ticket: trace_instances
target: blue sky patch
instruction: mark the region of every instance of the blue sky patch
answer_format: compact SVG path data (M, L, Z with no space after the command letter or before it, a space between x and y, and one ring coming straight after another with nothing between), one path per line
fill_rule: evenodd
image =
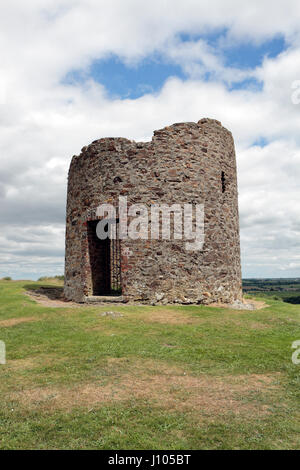
M136 65L127 65L116 56L112 55L108 58L94 61L87 71L71 71L65 78L64 83L80 83L91 77L97 82L102 84L107 91L109 98L136 99L146 94L159 92L167 79L174 76L186 81L188 77L179 65L174 63L162 56L156 55L143 60ZM266 56L273 58L285 50L286 45L283 37L277 37L258 45L248 42L241 42L235 45L226 46L226 30L223 29L213 33L202 35L192 35L182 34L178 36L181 42L191 42L203 39L223 58L225 66L237 68L241 70L252 69L260 65ZM250 78L227 86L228 90L248 89L252 91L261 91L263 85L253 78ZM213 71L207 71L201 79L207 81L213 80Z
M252 77L246 79L239 82L235 82L230 85L226 86L229 91L234 90L242 90L242 89L251 91L252 92L259 92L263 90L263 82L259 81L256 78Z
M266 138L262 137L259 137L258 139L253 142L253 146L265 147L266 146L270 143L269 142Z
M256 45L249 43L240 43L235 46L229 48L224 50L225 56L225 65L231 67L242 69L254 68L262 64L264 57L274 58L275 57L285 50L286 46L284 39L280 37L277 37L260 45Z
M106 89L110 98L135 99L145 94L158 92L168 78L175 76L183 79L185 76L180 66L162 62L157 59L144 60L136 66L130 66L126 65L114 56L108 59L96 61L92 64L89 70L89 76L93 78L96 82L101 83ZM73 70L66 78L67 83L81 81L87 76Z

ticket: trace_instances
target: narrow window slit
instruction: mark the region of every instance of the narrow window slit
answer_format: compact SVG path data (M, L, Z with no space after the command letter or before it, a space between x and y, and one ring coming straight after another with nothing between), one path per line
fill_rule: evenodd
M225 179L225 174L223 170L221 174L222 189L222 193L224 193L226 188Z

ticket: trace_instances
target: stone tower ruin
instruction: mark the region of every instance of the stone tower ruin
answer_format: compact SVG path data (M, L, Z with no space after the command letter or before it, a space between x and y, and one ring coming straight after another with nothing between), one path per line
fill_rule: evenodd
M154 132L152 140L146 143L131 141L125 138L102 138L83 148L80 155L73 157L69 168L66 227L65 298L79 302L110 299L118 301L149 303L192 303L231 302L242 297L241 282L238 201L235 149L232 134L217 121L210 119L202 119L197 123L191 122L174 124ZM97 208L102 204L110 204L117 208L119 196L127 199L127 204L143 204L150 209L152 204L204 204L204 243L201 250L193 251L186 250L186 240L173 238L168 240L145 237L136 239L126 238L122 239L118 236L119 214L116 220L116 239L100 239L96 233L98 221L104 218L98 215Z

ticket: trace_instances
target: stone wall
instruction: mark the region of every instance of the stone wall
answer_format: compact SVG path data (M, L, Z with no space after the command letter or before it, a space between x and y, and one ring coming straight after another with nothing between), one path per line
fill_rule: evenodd
M83 148L81 154L73 157L69 170L66 232L65 294L66 298L81 302L88 296L93 295L93 287L88 233L89 221L96 220L96 208L103 203L117 204L119 195L128 197L128 204L142 203L147 205L185 203L204 204L205 218L205 239L202 251L186 251L186 240L136 240L126 239L121 241L122 294L125 300L152 303L208 303L217 301L230 302L241 298L241 281L236 162L233 138L230 132L223 127L219 121L203 118L198 123L190 122L171 125L155 132L151 142L144 143L131 141L124 138L102 138Z

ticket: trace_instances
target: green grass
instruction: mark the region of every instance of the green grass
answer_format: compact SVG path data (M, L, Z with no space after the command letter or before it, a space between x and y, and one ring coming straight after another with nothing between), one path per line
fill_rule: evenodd
M96 306L55 308L41 305L25 295L25 286L38 287L46 283L22 281L0 281L0 339L6 342L7 365L0 365L0 449L78 449L295 449L299 447L299 403L300 367L291 362L291 343L300 338L300 307L267 298L268 308L254 311L242 311L200 306ZM110 391L105 399L94 400L81 392L87 385L97 392ZM62 398L71 391L78 391L74 398L65 398L64 407L54 398L58 392ZM107 310L122 312L123 316L115 318L100 315ZM24 321L18 323L9 320L20 318ZM214 384L221 384L220 390Z

